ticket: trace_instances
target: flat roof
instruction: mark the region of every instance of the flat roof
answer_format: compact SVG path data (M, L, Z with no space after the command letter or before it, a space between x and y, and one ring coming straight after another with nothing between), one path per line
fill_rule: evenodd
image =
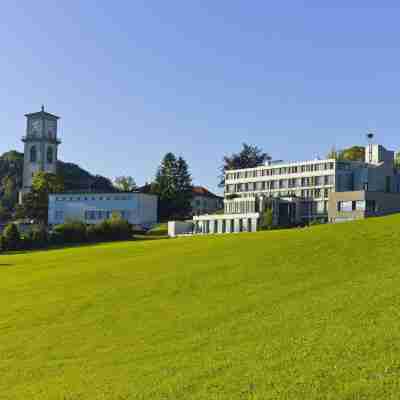
M158 196L155 194L145 193L134 191L136 192L66 192L52 193L48 195L51 196L100 196L105 196L126 195L139 195Z

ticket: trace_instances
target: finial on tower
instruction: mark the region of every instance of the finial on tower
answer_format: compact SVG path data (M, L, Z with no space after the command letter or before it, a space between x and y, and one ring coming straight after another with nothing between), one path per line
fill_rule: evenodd
M44 108L45 109L43 104L42 103L41 110L43 112L44 112Z

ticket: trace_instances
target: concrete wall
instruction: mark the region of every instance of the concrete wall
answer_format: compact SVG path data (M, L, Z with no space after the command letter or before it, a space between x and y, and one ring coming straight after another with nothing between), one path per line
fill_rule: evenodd
M193 222L191 221L169 221L168 224L168 236L171 237L175 237L179 235L192 233L193 231Z

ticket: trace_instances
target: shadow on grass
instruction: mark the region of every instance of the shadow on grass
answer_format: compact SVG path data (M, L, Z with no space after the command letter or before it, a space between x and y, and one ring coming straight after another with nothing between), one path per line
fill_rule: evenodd
M117 243L121 243L134 242L154 240L169 239L169 236L157 236L142 234L144 235L135 234L131 239L125 240L106 241L100 242L91 242L75 243L71 243L60 245L49 245L48 247L19 250L7 251L2 253L3 255L7 255L28 254L34 252L39 252L58 250L71 249L83 247L93 247L102 245L106 244ZM11 266L14 264L1 264L0 262L0 266Z

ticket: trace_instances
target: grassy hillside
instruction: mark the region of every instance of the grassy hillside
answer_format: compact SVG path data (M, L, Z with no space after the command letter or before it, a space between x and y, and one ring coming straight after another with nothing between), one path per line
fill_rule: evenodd
M110 244L27 254L0 256L0 399L9 399L311 399L398 399L400 391L400 216L396 216L333 226L319 226L309 229Z

